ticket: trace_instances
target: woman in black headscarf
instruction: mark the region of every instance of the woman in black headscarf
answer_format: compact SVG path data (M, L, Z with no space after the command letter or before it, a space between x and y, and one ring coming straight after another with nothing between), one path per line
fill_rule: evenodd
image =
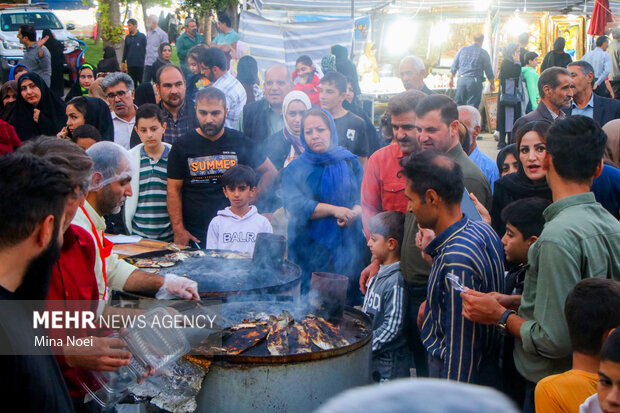
M555 66L567 68L568 64L572 62L571 56L567 54L564 50L565 44L565 40L562 36L555 39L553 46L553 50L547 53L544 59L540 69L541 73L547 68Z
M505 223L501 218L502 209L512 202L523 198L536 197L552 201L552 194L546 180L546 175L542 167L542 158L546 149L546 136L551 124L545 121L537 121L527 123L518 129L516 137L518 152L518 171L504 176L495 182L491 213L492 225L498 235L503 236L505 231Z
M79 67L77 72L76 79L70 90L65 97L65 102L68 102L75 97L82 96L88 96L90 86L93 84L97 77L97 72L91 64L85 63Z
M108 46L103 49L103 58L99 62L97 66L97 72L101 73L105 73L120 72L121 70L118 61L115 49L111 46Z
M67 119L65 111L66 106L62 99L52 93L40 76L33 72L29 72L22 75L19 79L16 107L10 122L14 127L22 142L41 135L54 136L65 126Z
M158 57L156 61L152 65L152 69L151 71L152 75L152 79L148 79L148 81L156 81L156 74L160 68L166 65L171 64L170 58L171 58L172 51L170 43L164 42L159 45L158 52Z
M0 88L0 120L8 121L11 117L15 108L17 97L17 81L11 79L11 81L4 82Z
M348 58L348 52L345 46L338 45L334 45L331 49L331 53L335 56L336 60L336 70L346 77L352 80L353 84L352 84L355 95L359 96L361 92L359 85L359 78L355 64Z
M500 177L500 178L504 176L518 171L518 155L517 148L516 144L510 144L505 146L502 150L500 150L497 156L496 161Z
M511 132L515 121L522 116L521 104L522 90L521 81L521 67L519 57L519 46L513 43L505 46L503 52L503 58L498 77L500 81L500 97L497 112L497 127L499 134L498 148L500 149L507 145L506 135Z
M113 141L114 137L114 132L112 118L107 103L100 98L79 96L70 100L66 105L67 125L56 135L60 138L70 139L75 129L80 126L86 124L93 126L99 131L103 140Z
M257 99L257 88L259 87L258 68L256 60L250 56L244 56L238 61L237 68L237 79L245 89L247 97L246 105L255 102Z
M64 80L63 76L64 66L64 47L62 43L56 39L53 33L50 29L44 29L42 33L43 37L49 37L45 43L45 47L49 50L51 57L51 73L50 88L56 95L60 97L64 95Z

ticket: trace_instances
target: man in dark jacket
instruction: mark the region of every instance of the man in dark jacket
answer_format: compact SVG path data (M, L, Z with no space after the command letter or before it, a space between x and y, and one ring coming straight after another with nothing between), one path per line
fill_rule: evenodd
M564 110L567 115L581 115L589 117L595 120L602 126L608 122L615 119L620 118L620 102L616 100L603 97L593 93L594 74L594 70L590 63L582 60L570 63L567 68L570 73L574 86L574 94L572 103L570 107Z
M539 94L541 99L537 109L518 119L515 123L512 130L512 142L516 141L516 135L519 128L529 122L536 121L546 121L552 124L558 118L563 119L566 115L563 109L570 107L573 95L572 82L570 74L567 69L556 67L551 67L542 72L538 82L538 86Z
M293 90L291 76L287 68L281 65L276 65L269 68L265 73L264 94L265 98L244 107L239 122L239 130L256 142L260 144L268 137L276 133L284 128L284 122L282 114L282 104L285 96Z
M144 69L144 63L146 52L146 36L138 31L137 22L135 19L129 19L127 23L129 33L125 38L122 60L122 68L124 72L128 73L134 82L136 87L141 83Z

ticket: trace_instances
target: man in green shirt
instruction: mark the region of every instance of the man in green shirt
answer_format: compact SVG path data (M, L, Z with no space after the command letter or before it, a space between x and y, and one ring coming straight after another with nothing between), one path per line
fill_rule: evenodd
M228 45L232 47L234 43L239 40L239 36L232 27L230 18L226 15L218 14L218 29L220 32L213 40L214 45L220 45L224 44Z
M188 18L185 23L185 32L179 36L176 42L177 53L180 64L185 74L189 74L189 69L187 63L187 56L190 49L199 44L204 42L204 38L202 34L198 33L196 21L192 18Z
M583 116L574 116L556 122L550 130L547 139L547 150L542 165L547 173L547 181L553 193L554 203L543 212L546 223L542 233L529 250L528 259L530 266L525 276L524 289L518 314L499 305L498 298L471 290L463 294L463 315L472 321L489 324L497 324L499 329L516 337L514 356L517 369L527 381L526 390L525 412L534 412L533 392L537 381L547 376L564 372L571 368L571 349L568 329L564 314L565 300L571 288L582 279L595 277L620 280L620 223L597 202L590 190L593 179L600 175L603 167L602 159L607 138L598 124L591 119Z

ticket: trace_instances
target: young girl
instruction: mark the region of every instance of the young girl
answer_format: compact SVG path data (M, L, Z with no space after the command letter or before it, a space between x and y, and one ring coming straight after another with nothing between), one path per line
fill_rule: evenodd
M314 65L310 57L306 55L301 55L296 62L296 68L292 75L293 82L295 83L294 90L302 91L308 95L312 104L315 105L319 105L319 86L320 80L318 76Z

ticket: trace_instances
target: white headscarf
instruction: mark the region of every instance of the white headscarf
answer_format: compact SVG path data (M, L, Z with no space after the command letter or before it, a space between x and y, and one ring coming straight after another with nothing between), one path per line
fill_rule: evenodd
M293 132L287 122L286 115L289 105L294 101L299 101L303 103L308 111L312 106L308 95L301 91L292 91L286 95L283 101L282 111L284 119L285 128L283 132L286 139L288 139L291 143L291 150L284 163L285 168L290 162L298 157L303 151L303 147L301 143L300 134L296 135Z
M288 93L285 97L283 101L283 108L282 112L284 117L284 123L286 131L291 135L295 136L287 122L285 114L288 112L288 108L290 104L294 101L301 101L305 106L308 111L312 106L308 95L301 91L293 91ZM299 138L299 134L295 137Z

